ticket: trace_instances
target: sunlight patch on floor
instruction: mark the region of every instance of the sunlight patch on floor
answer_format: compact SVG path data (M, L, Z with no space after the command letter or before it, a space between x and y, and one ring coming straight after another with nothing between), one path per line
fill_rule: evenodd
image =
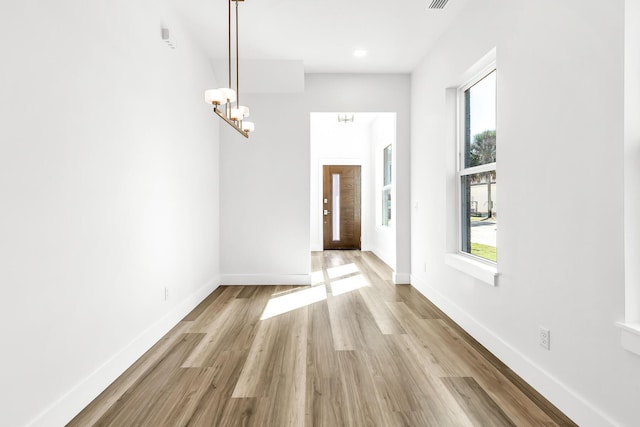
M365 277L361 275L356 275L347 278L331 282L331 291L333 296L336 296L362 288L370 286Z
M324 275L322 270L318 271L316 271L311 273L311 285L314 286L319 284L324 283Z
M300 289L294 292L272 298L268 302L262 315L261 320L268 319L312 304L327 299L326 286L315 286L313 287Z
M356 265L352 263L344 265L341 266L328 268L327 271L329 278L332 279L356 273L360 273L360 271Z

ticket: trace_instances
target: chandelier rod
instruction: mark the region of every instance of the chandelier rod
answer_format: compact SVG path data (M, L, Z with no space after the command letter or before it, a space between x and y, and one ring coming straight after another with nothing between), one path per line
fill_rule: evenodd
M236 108L240 108L240 101L239 96L240 98L239 85L239 40L238 36L239 32L238 25L239 20L238 15L238 1L236 1L236 12L235 19L236 21L235 26L236 36L235 40L236 44Z
M232 88L231 71L231 0L229 0L228 5L228 81L229 79L228 86L230 88Z

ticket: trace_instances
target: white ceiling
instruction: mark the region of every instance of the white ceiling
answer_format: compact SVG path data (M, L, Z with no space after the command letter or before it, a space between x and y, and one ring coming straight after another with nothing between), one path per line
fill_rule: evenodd
M469 0L450 0L443 10L427 10L430 0L246 0L239 3L240 15L240 60L295 60L303 62L305 72L318 73L332 72L341 73L410 73L428 50ZM196 40L214 61L227 57L227 0L172 0L172 5L182 18ZM364 58L355 58L353 52L357 49L365 49L368 53Z

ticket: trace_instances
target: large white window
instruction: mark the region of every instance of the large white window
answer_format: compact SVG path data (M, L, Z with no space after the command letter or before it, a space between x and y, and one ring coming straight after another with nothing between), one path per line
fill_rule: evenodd
M460 225L459 230L459 251L487 262L493 263L497 262L497 225L498 207L496 201L497 197L496 150L496 68L492 67L459 89L459 111L460 122L458 168Z

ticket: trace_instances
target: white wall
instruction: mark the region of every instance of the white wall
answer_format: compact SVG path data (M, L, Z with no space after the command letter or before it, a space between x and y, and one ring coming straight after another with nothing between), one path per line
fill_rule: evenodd
M248 140L225 123L221 128L221 225L221 256L222 284L300 284L309 283L310 262L309 247L309 113L304 111L302 94L271 95L249 94L243 96L244 101L251 109L251 118L256 124L256 130Z
M489 0L470 4L412 75L412 94L411 195L414 206L412 218L412 282L493 352L582 426L636 425L640 414L640 358L622 349L615 323L624 317L623 164L623 0L602 2L562 1ZM466 70L495 46L497 50L498 84L498 176L500 188L500 212L498 229L499 287L491 287L443 264L443 256L455 233L455 146L451 105L447 103L445 89L460 83ZM539 324L551 329L551 351L545 350L537 344ZM584 213L584 201L594 192L600 201ZM540 209L532 212L530 200L539 200Z
M637 327L640 322L640 260L640 225L637 220L640 215L640 119L640 55L640 26L636 23L640 22L640 0L626 0L625 53L625 196L625 216L626 292L626 322L633 322Z
M397 274L402 279L409 276L409 124L410 79L408 75L319 75L305 75L305 92L298 94L245 94L242 101L251 108L251 118L256 124L256 130L247 141L226 124L221 129L221 224L221 260L222 282L226 284L240 284L309 283L310 263L310 113L343 111L364 112L397 112L397 148L398 164L397 187L397 222L399 230L397 240Z
M63 425L216 286L219 274L218 201L218 124L202 101L203 88L216 86L208 64L197 51L164 2L138 1L87 2L78 0L0 2L0 31L4 42L0 70L0 289L0 326L3 343L0 355L0 425L21 426L36 420L34 425ZM172 52L160 39L161 23L169 26L179 46ZM169 300L164 302L164 287L169 289Z

